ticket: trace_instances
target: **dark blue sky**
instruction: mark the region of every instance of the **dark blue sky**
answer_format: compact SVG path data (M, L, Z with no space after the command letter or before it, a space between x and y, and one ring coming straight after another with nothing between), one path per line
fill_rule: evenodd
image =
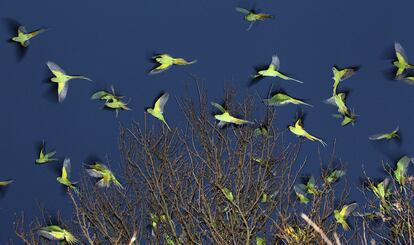
M241 95L258 92L263 97L272 83L296 97L308 99L315 107L307 110L305 128L326 140L328 147L321 150L323 157L328 157L336 138L336 155L347 164L352 186L365 168L369 175L380 176L381 161L389 158L366 139L370 134L389 131L400 125L404 138L402 146L390 144L392 152L409 154L414 145L413 131L414 115L408 110L414 102L413 87L404 83L387 81L382 72L390 66L390 62L381 58L381 54L396 41L400 41L410 58L414 59L414 36L411 32L413 1L379 1L373 2L356 0L342 1L256 1L256 7L277 17L257 25L247 33L248 22L243 21L243 15L235 11L236 6L251 8L250 1L189 0L61 1L50 0L36 1L1 1L0 6L0 17L14 19L24 24L29 31L42 27L51 28L33 40L28 53L21 62L17 62L15 45L6 42L10 34L4 22L0 29L0 60L2 87L1 125L0 129L2 161L0 179L15 179L4 198L0 199L0 243L13 236L13 221L23 210L28 220L39 214L37 204L42 203L52 211L60 209L65 216L70 214L68 198L62 195L54 173L44 166L35 166L36 143L45 140L49 149L56 149L60 158L67 156L72 159L74 181L78 179L82 164L91 154L111 158L115 167L119 160L118 145L118 129L120 124L129 125L134 120L142 122L145 109L162 90L172 94L166 108L166 117L172 127L184 122L174 97L182 97L185 84L195 84L190 74L201 78L212 100L220 100L226 83L237 87ZM330 96L332 83L331 67L336 63L339 67L361 65L361 70L353 77L339 85L352 91L346 103L360 116L355 126L340 127L340 120L330 117L336 109L321 102ZM95 83L79 80L71 82L66 100L61 104L54 103L45 95L53 85L44 82L50 75L45 64L48 60L54 61L70 74L82 74L94 79ZM254 73L253 66L269 63L274 53L280 55L281 69L306 83L302 84L276 79L265 79L251 88L246 87L250 75ZM133 111L121 112L117 119L114 112L100 110L101 103L89 99L94 90L108 87L113 83L116 90L131 100L129 104ZM198 63L185 67L176 67L162 74L148 76L147 72L153 65L147 58L153 53L167 53L192 60L197 59ZM278 109L277 126L283 129L292 122L297 106L288 106ZM309 155L309 170L318 168L317 143L305 142L302 156ZM296 138L286 131L287 142L298 142ZM358 199L361 194L354 188L351 198Z

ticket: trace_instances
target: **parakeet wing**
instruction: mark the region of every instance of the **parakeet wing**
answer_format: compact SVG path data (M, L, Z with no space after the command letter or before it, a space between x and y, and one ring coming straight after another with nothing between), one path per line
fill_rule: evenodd
M86 169L87 174L92 177L96 178L100 178L102 177L102 173L94 169Z
M167 70L173 66L169 64L162 64L158 66L150 71L150 74L157 74Z
M50 240L61 240L59 239L58 239L50 233L48 231L42 230L38 230L37 233L38 235Z
M367 139L372 140L376 140L380 139L384 137L384 134L380 133L376 134L374 134L368 137L370 138Z
M346 218L357 208L358 204L356 203L351 203L353 204L346 205L342 208L341 213L341 217L342 215L345 219Z
M109 187L110 183L110 182L105 180L105 178L103 178L96 183L97 186L102 188L105 187Z
M277 55L273 55L272 57L272 61L271 63L275 68L275 70L279 70L280 66L280 60L278 56Z
M99 99L103 97L104 96L110 94L106 91L99 91L95 93L91 96L91 98L92 100Z
M239 12L246 14L249 14L251 12L248 10L240 7L236 7L236 11Z
M27 34L27 31L25 27L23 26L19 26L18 29L18 33L21 34L19 33L23 34Z
M169 93L164 93L156 102L154 106L154 110L156 111L160 111L158 112L163 113L165 105L167 102L169 98Z
M65 158L63 164L62 172L62 176L63 176L63 172L66 172L65 174L68 179L70 177L71 169L71 162L69 158ZM64 171L63 170L64 168Z
M223 113L227 112L226 111L220 104L213 102L211 102L211 106L212 105L218 109Z
M397 55L398 58L398 54L400 54L404 60L405 61L407 61L407 57L406 56L405 51L402 46L399 42L395 42L394 47L395 47L395 51Z
M347 79L353 75L355 74L355 69L350 68L346 68L348 69L345 69L345 73L343 75L340 79L342 81Z
M61 102L65 100L63 99L65 99L67 95L68 87L69 83L67 82L63 82L65 83L60 82L59 84L58 82L58 101Z
M66 74L64 70L59 66L56 63L49 61L48 60L47 65L48 67L55 76L61 75L58 73Z

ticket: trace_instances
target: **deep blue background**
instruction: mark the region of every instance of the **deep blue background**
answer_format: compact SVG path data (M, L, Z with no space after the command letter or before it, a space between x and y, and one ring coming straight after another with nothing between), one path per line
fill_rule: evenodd
M338 1L256 1L257 8L274 15L275 19L257 25L247 33L248 22L243 21L243 15L235 11L235 7L253 7L249 1L189 0L61 1L50 0L34 1L0 1L0 18L14 18L24 24L29 31L42 27L52 28L33 40L28 53L21 62L16 61L15 45L5 42L11 35L4 24L0 29L0 68L2 84L2 96L0 137L1 163L0 179L15 179L4 198L0 199L0 243L13 236L13 221L23 210L28 220L39 214L38 203L42 203L52 211L61 209L63 215L70 215L68 198L62 195L54 173L44 166L36 166L33 161L37 156L36 143L45 140L49 149L56 149L60 158L67 156L72 159L74 180L78 179L82 164L89 155L108 156L116 167L119 157L117 142L120 123L129 126L132 120L143 122L145 107L150 106L161 90L170 92L171 98L166 107L166 117L172 127L184 122L174 97L183 95L184 84L195 84L189 73L201 78L212 100L220 100L226 83L236 86L240 91L240 95L257 92L263 97L272 83L287 90L293 97L308 98L315 107L307 110L305 128L326 140L329 146L321 150L322 156L327 158L336 139L336 154L347 164L353 192L350 197L357 201L361 196L355 187L364 167L369 175L380 176L381 160L388 160L387 156L366 139L370 134L389 131L399 125L405 138L400 148L391 143L393 153L408 152L414 145L413 133L414 115L409 109L414 100L413 87L404 83L388 81L381 72L390 66L390 62L381 58L383 51L397 40L405 47L408 57L414 61L414 36L411 29L414 1L362 1L358 0ZM343 82L339 87L351 89L348 105L360 116L355 126L340 127L340 120L330 117L335 109L321 101L331 96L331 68L335 63L341 67L361 65L361 70L352 78ZM66 100L61 104L54 103L45 95L52 85L43 81L50 76L45 64L49 60L54 61L70 74L81 74L91 77L95 83L79 80L71 82ZM266 79L250 89L246 86L255 65L269 63L273 53L279 54L282 70L306 82L302 84L276 79ZM88 99L97 88L107 88L113 83L117 91L130 99L131 112L121 112L117 119L114 112L100 110L101 103ZM198 63L185 67L176 67L160 75L148 76L147 72L153 65L147 58L154 52L165 53L189 59L197 59ZM277 126L284 130L292 121L297 109L294 105L278 109ZM301 161L308 154L309 169L319 169L317 151L319 143L306 142ZM286 132L287 142L297 142L297 138Z

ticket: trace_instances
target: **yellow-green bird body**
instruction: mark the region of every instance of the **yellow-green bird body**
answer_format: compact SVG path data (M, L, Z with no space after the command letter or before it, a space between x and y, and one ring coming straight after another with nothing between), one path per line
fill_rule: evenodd
M385 139L386 140L390 140L394 138L400 138L399 133L398 135L399 127L393 130L393 131L389 133L385 133L375 134L369 137L370 140L381 140Z
M257 74L253 76L253 78L264 77L278 77L284 80L289 80L294 81L299 83L303 83L302 81L292 78L286 75L285 75L279 71L280 63L280 61L277 55L273 55L272 57L272 61L271 63L266 70L261 70L257 71Z
M255 11L249 10L243 8L237 7L236 10L237 11L241 13L245 14L244 19L249 22L250 22L250 24L247 30L250 30L255 22L258 21L262 21L273 18L273 16L269 14L263 13L256 13Z
M270 106L281 106L289 104L302 105L306 105L312 107L314 107L313 106L307 103L302 100L295 98L287 94L282 92L278 92L270 98L268 99L264 99L263 101L265 105Z
M355 74L356 70L357 69L351 68L347 68L340 70L334 66L332 69L333 73L333 75L332 79L334 80L333 89L333 94L336 94L337 92L337 88L340 82L350 77Z
M0 181L0 187L4 187L9 185L15 181L13 180L7 180L5 181Z
M222 114L216 114L214 115L215 119L219 121L218 127L222 127L227 123L239 125L248 124L252 124L254 123L243 119L240 119L233 116L219 104L214 102L211 102L211 104L222 112Z
M112 183L116 186L120 188L124 188L108 167L98 162L94 162L96 163L92 165L91 164L87 170L86 168L87 173L92 177L101 179L95 184L100 187L104 187L108 188L111 184Z
M333 171L328 175L327 176L325 180L328 185L335 183L337 181L347 173L343 170L337 170L339 169Z
M69 158L65 158L63 164L61 172L61 176L57 177L57 181L63 185L64 185L73 190L77 191L76 188L75 183L73 183L69 180L70 176L71 167L71 163Z
M85 80L92 81L91 79L84 76L77 76L67 75L63 69L55 63L48 60L47 65L51 72L53 73L54 77L51 78L51 82L57 83L58 85L58 98L59 102L62 102L66 97L68 89L69 81L73 79L80 79Z
M105 100L105 102L104 107L116 110L116 116L118 116L118 111L121 110L132 110L128 107L126 102L122 101L123 96L119 96L115 95L115 91L113 86L111 86L111 92L105 91L103 90L95 92L91 97L92 100L98 99L101 100Z
M69 244L74 244L78 243L78 241L76 237L71 233L67 230L60 227L56 225L52 225L50 226L42 227L37 231L38 235L39 235L49 240L58 241L64 241L68 243Z
M167 54L160 54L162 55L157 55L153 57L158 64L159 62L159 66L156 67L150 71L150 74L156 74L164 71L170 68L174 65L188 65L193 64L197 62L197 60L189 61L186 60L182 58L175 58Z
M169 130L171 130L165 119L163 114L165 105L167 102L169 98L169 93L164 93L156 102L153 108L147 108L146 112L150 114L161 121L166 125Z
M394 46L395 50L395 55L396 53L397 60L394 61L393 64L397 69L396 75L394 76L398 77L404 73L407 69L413 69L414 67L414 66L408 63L408 60L404 50L400 43L396 42L395 42Z
M355 210L358 205L357 203L351 203L353 204L345 205L343 206L341 210L334 210L334 215L336 222L342 225L342 228L346 231L348 231L350 229L349 225L347 221L348 216Z
M59 160L57 158L53 158L53 157L56 153L56 151L49 152L45 154L44 151L44 146L42 146L38 158L34 161L38 164L44 164Z
M234 200L234 198L233 194L228 188L224 187L222 188L221 189L222 193L223 193L227 200L229 200L231 202L235 201Z
M319 142L324 146L328 145L321 139L314 136L309 133L302 127L301 123L301 119L299 117L295 123L294 125L289 125L289 130L294 134L300 137L304 137L312 141L317 141Z
M46 31L46 29L40 29L33 32L28 33L26 30L27 29L23 26L19 26L18 30L17 31L17 36L14 37L13 36L11 40L18 43L23 47L28 47L30 44L30 40L35 37L41 33Z

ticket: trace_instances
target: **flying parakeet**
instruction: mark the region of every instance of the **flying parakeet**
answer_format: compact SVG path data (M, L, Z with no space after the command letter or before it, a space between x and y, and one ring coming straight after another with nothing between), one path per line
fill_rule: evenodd
M265 105L270 106L281 106L289 104L302 105L306 105L312 107L314 107L313 106L299 99L292 97L291 96L287 94L282 92L278 92L270 98L268 99L264 99L263 101Z
M413 159L406 156L403 156L402 158L398 160L396 169L394 170L393 174L396 181L402 186L406 185L405 184L405 179L407 170L409 163L413 161Z
M35 37L41 33L46 31L46 29L41 29L28 33L25 27L23 26L19 26L17 32L17 36L11 38L11 40L18 43L23 47L28 47L30 44L30 40Z
M351 203L353 204L345 205L343 206L341 210L334 210L334 216L337 223L341 224L343 229L347 232L350 228L347 222L347 219L350 214L355 210L358 205L357 203Z
M300 187L295 185L294 188L295 193L297 198L298 198L299 202L305 204L309 203L310 200L309 199L306 195L306 194Z
M53 62L49 61L48 60L47 65L51 72L53 73L54 77L51 78L51 82L57 83L58 85L58 100L59 102L63 102L63 101L66 97L68 89L69 81L73 79L81 79L91 81L93 80L83 76L75 76L67 75L63 69Z
M213 102L211 102L212 105L222 112L222 114L216 114L214 115L215 119L219 121L218 125L220 128L225 126L228 123L236 124L237 125L249 124L253 124L255 123L245 120L234 117L226 110L220 104Z
M233 194L228 188L224 187L222 188L221 189L222 193L223 193L227 200L229 200L231 202L235 201L234 200L234 198Z
M302 127L301 122L301 118L298 118L295 123L294 125L289 125L289 127L288 127L291 132L299 137L304 137L312 141L317 141L321 143L324 146L328 145L321 139L314 136L310 134Z
M74 244L78 243L78 241L75 237L75 236L71 234L68 230L62 228L56 225L52 225L50 226L42 227L37 231L38 235L39 235L49 240L56 241L64 241L68 243L69 244Z
M197 62L197 60L189 61L184 60L186 59L180 58L175 58L167 54L162 54L152 57L156 62L161 64L150 71L150 74L156 74L165 71L170 68L174 65L188 65L193 64Z
M95 184L100 187L104 187L108 188L112 182L115 185L120 188L124 188L121 184L117 179L109 168L105 165L98 162L93 163L95 164L89 166L89 168L85 171L92 177L101 179Z
M255 129L253 134L257 137L257 136L261 135L265 137L269 136L269 131L267 127L265 126L261 126Z
M0 181L0 187L4 187L9 185L15 181L13 180L7 180L5 181Z
M43 164L53 162L53 161L57 161L59 159L53 157L56 153L56 151L53 151L45 154L45 148L43 143L41 150L40 148L39 158L34 161L38 164Z
M389 178L385 178L383 181L377 184L370 183L370 188L375 195L376 196L382 201L385 201L390 194L391 196L391 190L389 184L390 183Z
M400 137L398 133L399 129L399 127L395 128L393 131L389 133L385 133L375 134L369 137L370 140L380 140L384 139L386 140L390 140L394 138L398 138Z
M75 184L77 183L73 183L69 180L70 176L71 167L71 163L69 158L65 158L63 164L63 166L61 172L61 176L59 177L57 177L57 181L63 185L64 185L73 190L76 192L77 190Z
M333 75L332 79L334 80L333 89L333 94L337 94L337 88L340 82L345 80L349 78L353 75L354 75L357 69L355 68L347 68L340 70L338 70L338 68L334 66L333 65L332 72L333 70Z
M326 178L325 180L327 184L332 184L338 181L340 177L341 178L342 177L347 173L343 170L337 170L339 169L332 171Z
M264 21L264 20L273 18L273 16L269 14L263 13L256 13L256 12L252 10L248 10L243 8L237 7L236 10L237 11L241 13L245 14L244 19L249 22L250 22L250 24L247 30L248 31L250 30L256 21Z
M317 187L316 185L316 181L314 177L312 175L305 184L300 184L299 186L301 189L307 191L305 192L312 195L316 195L320 194L320 192Z
M260 237L257 236L256 239L256 245L266 245L266 238Z
M405 52L403 48L399 42L395 42L394 47L397 60L394 61L393 64L397 69L397 71L395 76L396 78L401 76L407 69L413 69L414 67L414 66L408 63L408 60Z
M146 112L151 114L153 116L161 121L167 126L168 130L171 130L165 119L163 114L165 105L167 102L169 98L169 93L166 92L157 100L154 106L154 108L148 108L147 107Z
M257 71L257 74L253 76L253 78L264 77L278 77L285 80L291 80L299 83L303 83L303 82L290 77L279 72L280 65L280 61L277 55L273 55L272 57L272 61L271 63L266 70L261 70Z
M111 92L105 91L103 90L95 92L90 99L94 99L105 100L105 104L104 105L105 107L110 109L114 109L116 113L116 116L118 116L119 110L131 110L124 101L122 101L123 96L119 96L115 95L115 91L113 86L111 86Z

